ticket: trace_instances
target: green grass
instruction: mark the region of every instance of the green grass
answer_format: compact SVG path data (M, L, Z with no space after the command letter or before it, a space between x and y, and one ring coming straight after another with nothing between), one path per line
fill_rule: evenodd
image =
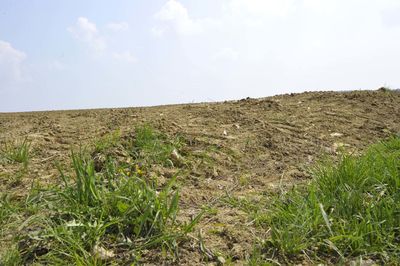
M338 163L328 162L322 163L315 167L313 172L314 180L306 187L294 188L286 194L276 199L270 211L269 223L271 227L271 238L265 242L265 251L269 254L276 254L287 261L306 254L315 261L330 261L334 263L343 262L347 258L352 258L360 256L373 259L385 263L397 263L400 256L400 138L394 138L372 146L361 156L347 155L343 154Z
M6 226L10 221L11 218L13 214L14 213L18 211L18 207L10 200L10 195L8 194L0 194L0 230L1 234L0 235L3 235L3 231Z
M0 164L18 164L18 169L16 169L11 173L0 173L0 177L5 176L7 181L10 186L16 186L20 184L22 179L25 175L27 173L31 150L31 144L26 138L22 141L16 141L11 143L7 143L0 147Z
M21 255L17 247L16 246L11 246L6 254L4 254L4 257L0 259L0 265L9 266L16 266L23 265Z
M100 264L101 258L92 255L96 246L100 246L106 250L117 253L122 249L128 249L138 253L143 249L159 247L172 253L176 252L178 243L192 229L200 217L187 224L179 224L176 220L178 212L179 190L173 189L174 183L174 178L165 186L160 189L154 181L143 178L135 174L127 175L116 170L117 168L108 168L107 174L95 172L93 162L83 154L72 153L72 159L75 172L73 176L62 175L64 185L56 190L46 201L50 203L47 207L51 213L50 217L44 219L45 226L40 235L51 249L38 259L43 262L54 263L61 261L68 261L74 264L78 264L85 261L92 265ZM110 167L114 164L107 164Z
M66 170L59 167L61 180L60 184L44 188L37 187L32 189L25 201L19 202L16 208L7 196L1 198L0 222L3 226L14 217L19 217L13 245L0 260L0 264L12 265L12 261L21 264L39 263L53 265L63 264L80 265L103 265L113 261L119 263L135 263L140 261L140 254L145 250L155 248L173 260L177 258L179 244L201 219L202 212L189 222L178 222L180 193L174 177L161 187L155 179L142 172L130 170L137 168L136 162L119 162L109 154L102 170L96 172L94 160L90 154L81 149L80 151L71 153L71 168ZM139 130L139 134L135 139L135 152L150 159L143 162L163 163L156 148L162 148L169 152L174 146L165 140L161 141L158 133L148 127ZM97 152L107 150L109 144L98 147ZM113 145L120 145L116 141Z
M107 134L95 141L93 147L94 145L94 153L101 153L119 144L121 140L121 134L120 130L115 130L115 131L109 134Z
M172 166L177 163L171 156L174 150L178 150L182 145L182 140L178 137L169 140L167 136L156 131L149 125L142 125L135 128L135 137L131 144L130 152L133 158L137 160L142 161L147 164L158 163L167 166Z
M260 227L264 226L267 222L268 218L268 214L265 208L267 198L263 197L264 198L256 200L254 199L250 200L250 199L243 197L240 198L232 196L228 194L220 200L231 207L239 209L247 213L249 220L248 222L255 225Z
M16 199L11 193L5 193L0 195L0 243L3 245L0 245L0 265L22 265L22 258L17 245L15 241L17 234L18 228L22 225L26 218L25 213L34 213L33 209L27 206L25 207L25 202Z
M1 158L7 162L14 163L22 163L26 168L27 166L29 161L29 157L31 145L31 143L26 139L21 142L22 141L17 141L13 143L9 144L6 144L1 148L0 153L0 158Z

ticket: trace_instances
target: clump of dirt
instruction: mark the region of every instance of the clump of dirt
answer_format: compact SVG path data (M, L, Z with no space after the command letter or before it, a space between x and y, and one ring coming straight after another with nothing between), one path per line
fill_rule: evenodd
M17 171L15 165L0 163L0 192L20 196L25 195L34 182L49 184L59 182L56 164L69 165L70 150L92 145L94 141L117 130L121 131L121 138L129 138L137 125L149 124L170 138L180 137L185 145L174 155L182 160L182 164L169 167L154 165L149 171L163 182L177 174L182 196L180 205L183 215L180 220L188 220L205 206L213 211L206 213L197 228L197 234L181 247L179 263L190 265L203 264L207 261L217 263L222 258L243 264L251 255L253 244L259 239L267 236L267 229L256 225L250 216L242 208L220 199L226 197L250 200L256 199L271 191L297 183L306 181L310 178L309 167L324 155L335 157L341 149L357 153L369 144L400 132L400 93L381 89L377 91L331 92L310 92L282 95L265 98L213 103L189 104L136 108L85 110L0 114L0 145L16 139L28 139L32 146L32 155L26 172L17 186L11 185L10 176ZM156 263L163 259L150 251L143 259L148 262ZM105 159L96 153L97 168L101 169Z

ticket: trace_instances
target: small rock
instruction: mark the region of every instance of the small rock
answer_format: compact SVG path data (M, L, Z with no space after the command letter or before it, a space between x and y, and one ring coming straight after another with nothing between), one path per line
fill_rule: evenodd
M225 264L226 262L226 261L222 256L218 256L217 259L218 263L221 265Z
M171 155L170 156L173 163L179 166L180 165L182 164L182 156L180 155L176 149L174 149L171 153Z
M95 245L93 249L93 255L96 256L97 256L103 260L107 260L114 257L116 255L111 251L107 250L104 248L97 245Z
M223 133L224 136L227 136L228 135L226 130L224 130Z
M177 150L175 149L174 149L171 154L171 157L177 160L179 160L181 158Z
M334 132L335 133L331 133L330 136L333 137L340 137L344 135L342 133Z

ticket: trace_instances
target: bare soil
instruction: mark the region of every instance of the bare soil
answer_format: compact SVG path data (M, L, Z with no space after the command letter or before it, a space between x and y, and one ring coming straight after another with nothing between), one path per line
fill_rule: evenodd
M202 265L215 262L199 246L199 234L207 250L214 254L219 254L236 264L244 264L258 240L268 238L268 228L257 224L242 208L227 203L223 198L243 199L264 204L271 192L287 188L296 183L305 182L311 178L309 170L316 161L325 155L334 157L342 146L347 151L357 153L370 144L400 132L400 93L381 89L376 91L330 92L311 92L281 95L265 98L213 103L187 104L139 108L107 109L17 113L0 113L0 145L18 139L28 138L32 143L32 156L28 168L28 172L17 187L6 178L17 169L15 165L0 165L0 192L23 196L28 192L33 182L47 184L59 182L59 175L55 163L70 164L70 150L83 145L90 145L100 137L119 129L123 136L129 136L137 125L147 123L171 137L181 135L187 144L179 152L190 167L180 168L167 168L155 165L149 171L163 182L177 173L181 189L181 220L188 219L206 205L216 210L205 215L188 241L182 244L178 263L185 265ZM157 264L165 259L157 251L150 251L143 258L144 262Z

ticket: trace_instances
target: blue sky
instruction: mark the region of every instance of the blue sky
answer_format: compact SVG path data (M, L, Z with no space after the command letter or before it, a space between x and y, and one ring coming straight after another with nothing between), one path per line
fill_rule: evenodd
M109 107L140 106L235 99L246 97L260 97L289 92L299 92L307 90L329 90L374 89L384 85L394 88L400 88L400 0L188 0L114 1L76 1L0 0L0 112Z

